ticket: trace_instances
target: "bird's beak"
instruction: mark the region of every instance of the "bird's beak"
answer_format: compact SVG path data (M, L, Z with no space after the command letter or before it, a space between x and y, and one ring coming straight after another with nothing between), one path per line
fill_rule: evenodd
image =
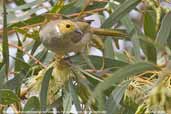
M76 29L75 32L78 33L82 35L83 33L80 29Z

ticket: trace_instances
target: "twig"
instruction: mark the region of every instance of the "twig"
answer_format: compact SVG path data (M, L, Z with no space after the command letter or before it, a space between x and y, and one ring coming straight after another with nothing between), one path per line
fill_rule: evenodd
M40 65L44 68L45 68L47 67L36 58L30 54L24 51L23 48L11 43L8 43L9 46L16 48L23 52L27 55L33 60L35 61L35 63ZM0 41L1 44L3 42L1 41Z
M19 28L22 29L27 29L38 26L42 25L46 23L46 21L45 21L43 22L42 22L34 24L21 27ZM90 14L102 11L106 10L106 8L99 8L97 9L96 9L88 11L84 11L83 14ZM59 19L59 16L62 16L62 14L58 14L48 13L44 15L48 17L49 16L53 16L55 21L56 18L57 19ZM80 15L80 13L74 13L72 14L67 15L65 16L71 17L75 17ZM9 30L8 33L11 34L12 33L16 31L14 30ZM2 35L3 31L4 30L0 29L0 37Z

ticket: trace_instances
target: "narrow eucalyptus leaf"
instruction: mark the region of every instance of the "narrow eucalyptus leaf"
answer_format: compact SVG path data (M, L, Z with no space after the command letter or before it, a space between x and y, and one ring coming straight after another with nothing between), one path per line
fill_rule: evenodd
M170 12L166 15L165 15L163 19L162 18L161 26L157 35L157 37L156 42L161 45L164 46L168 45L167 44L168 39L170 39L171 37L170 38L171 34L171 22L170 24L171 16L171 12Z
M0 89L3 88L3 84L5 83L6 78L5 69L5 65L3 65L0 70Z
M0 89L0 104L5 105L9 105L20 101L20 100L17 96L12 90L4 89Z
M134 76L138 74L142 73L146 71L156 71L160 70L159 67L156 66L156 65L149 63L143 62L139 62L141 63L137 63L129 65L126 66L121 68L113 73L112 76L111 76L107 78L102 82L98 84L94 92L94 94L95 96L101 94L104 90L108 89L115 84L117 84L124 80L124 79L128 78L132 76Z
M136 6L140 1L141 0L125 0L122 4L118 6L119 7L115 9L115 10L110 16L102 25L103 28L107 28L112 26L113 24L117 22L124 16L129 12L135 8Z
M42 111L46 111L47 103L47 95L48 91L49 83L52 73L53 68L49 68L51 69L48 69L44 76L41 86L40 96L41 110Z
M36 111L40 111L40 103L39 99L35 96L31 96L33 97L30 97L24 107L23 111L25 112L29 111L27 112L34 113Z

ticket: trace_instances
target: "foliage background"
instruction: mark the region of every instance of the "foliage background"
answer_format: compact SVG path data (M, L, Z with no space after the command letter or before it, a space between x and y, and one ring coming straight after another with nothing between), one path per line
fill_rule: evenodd
M9 111L9 108L18 114L22 111L51 111L53 107L64 113L70 112L74 104L76 111L84 113L84 111L98 111L102 113L113 114L130 114L159 113L159 112L171 114L170 98L171 100L170 79L170 57L171 53L170 49L171 27L171 14L169 4L170 1L164 0L159 1L157 0L69 0L65 1L61 0L37 0L29 2L22 0L3 0L1 2L0 11L2 15L0 18L0 23L3 24L3 29L1 26L0 35L2 36L1 47L0 78L0 109L1 113ZM100 24L102 28L106 28L125 29L129 36L127 39L122 38L110 37L103 39L102 48L97 49L102 53L102 56L89 55L89 57L96 70L90 68L83 58L78 55L69 57L69 58L73 65L68 70L68 66L64 63L59 65L66 71L57 69L56 71L49 66L56 64L52 62L55 55L51 52L45 49L41 44L39 38L39 28L48 21L61 18L80 19L95 14L100 20ZM63 76L60 80L63 83L58 83L55 79L59 74ZM13 48L17 49L16 54L10 53L8 52ZM14 2L18 6L13 8ZM118 42L124 42L122 45ZM133 13L137 15L130 15ZM123 49L120 51L117 49Z

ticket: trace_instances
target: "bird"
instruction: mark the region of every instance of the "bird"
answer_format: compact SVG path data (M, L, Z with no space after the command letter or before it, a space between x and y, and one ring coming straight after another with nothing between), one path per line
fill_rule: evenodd
M93 38L94 35L112 36L121 37L128 37L128 35L124 32L116 30L111 29L95 28L91 27L89 23L85 21L77 21L69 19L57 19L59 20L54 20L49 22L41 28L39 33L40 39L44 46L48 49L55 53L59 56L63 56L71 52L80 53L78 52L83 52L83 51L90 43Z

